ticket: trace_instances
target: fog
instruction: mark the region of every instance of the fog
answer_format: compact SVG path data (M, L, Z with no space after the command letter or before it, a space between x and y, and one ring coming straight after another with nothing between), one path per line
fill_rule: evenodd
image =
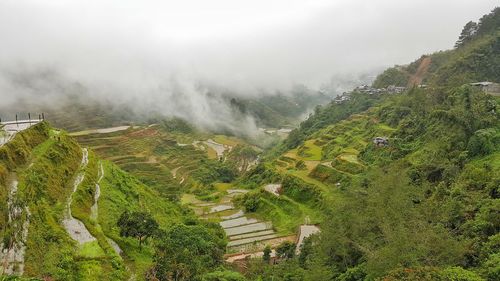
M61 95L75 94L75 85L79 85L77 94L108 102L129 104L137 112L157 111L165 115L185 118L203 127L246 131L255 130L255 123L250 116L235 116L219 93L247 98L287 91L296 84L302 84L312 89L319 89L333 83L338 86L335 77L355 77L379 71L385 67L410 62L423 54L451 48L465 23L477 19L494 8L497 0L420 0L337 0L325 1L261 0L245 1L223 0L144 1L110 0L93 1L61 0L1 0L0 8L0 107L5 108L27 100L57 106Z

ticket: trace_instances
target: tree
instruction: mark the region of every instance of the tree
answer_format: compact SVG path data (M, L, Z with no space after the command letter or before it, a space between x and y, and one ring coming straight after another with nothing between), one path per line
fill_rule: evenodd
M311 236L305 238L301 246L300 247L300 253L298 258L299 262L299 265L304 268L306 267L306 263L309 257L312 253L313 252L313 248L312 237Z
M478 24L472 21L469 21L463 28L458 40L455 44L456 49L457 48L472 40L474 36L475 36L478 29Z
M207 224L190 226L182 225L176 225L169 229L157 244L154 259L154 263L153 267L150 271L157 280L181 281L188 280L199 280L202 275L221 265L223 261L223 256L225 249L227 243L224 238L224 233L218 224ZM214 280L213 278L207 280Z
M294 257L295 253L296 245L293 243L289 241L285 241L279 245L276 249L276 256L282 259L290 259Z
M485 129L477 130L474 134L470 139L467 148L469 151L471 156L483 156L489 154L495 150L495 142L500 138L499 135L494 128Z
M272 249L271 249L270 245L266 245L266 246L263 251L263 261L268 264L269 264L271 256Z
M304 161L302 160L300 160L296 162L295 167L300 170L304 170L308 168L307 167Z
M212 272L206 274L202 276L202 281L246 281L246 279L240 273L232 271L226 270L220 270Z
M244 205L246 212L256 212L259 207L260 203L260 199L258 194L246 194L244 197L243 205Z
M142 242L148 238L154 235L159 229L158 224L154 219L149 213L141 212L131 212L125 211L120 217L117 224L120 228L120 235L124 237L133 237L138 239L140 248L142 248Z

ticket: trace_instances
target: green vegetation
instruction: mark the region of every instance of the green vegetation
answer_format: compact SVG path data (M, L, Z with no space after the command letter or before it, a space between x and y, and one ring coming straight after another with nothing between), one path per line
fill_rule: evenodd
M80 144L90 147L87 164L82 166L82 149L75 139L43 122L17 134L13 140L0 148L0 199L7 203L11 189L18 180L18 191L10 209L17 210L15 223L9 222L9 207L0 203L0 239L6 245L26 243L24 276L49 280L190 280L198 281L381 280L499 280L500 272L500 122L498 98L467 84L474 81L489 80L498 82L500 8L475 23L467 23L454 49L425 56L407 66L391 68L378 77L373 86L406 85L418 82L429 83L428 87L412 87L400 95L352 93L350 100L316 107L313 114L279 144L260 155L260 149L238 138L201 132L183 120L156 120L157 125L135 127L113 133L77 135ZM261 117L260 124L280 121L285 124L309 105L300 93L308 89L298 89L292 96L249 101L231 100L234 109ZM224 261L224 253L237 254L235 235L227 237L218 222L226 215L234 216L232 221L226 220L226 229L254 224L263 225L272 239L259 241L262 251L230 268ZM67 207L95 239L84 243L74 241L63 226L63 220L69 216ZM317 224L322 231L305 239L298 254L292 236L302 224ZM220 160L215 149L221 147L227 151ZM22 242L23 224L28 227L27 240ZM1 276L0 280L29 280L22 278ZM205 212L221 206L227 209L220 212ZM256 232L244 232L241 236L253 238ZM75 180L82 178L82 182L73 190Z
M298 279L315 276L316 280L356 280L360 279L411 280L496 280L498 271L493 264L498 256L488 249L500 230L498 212L498 189L500 178L498 158L500 154L500 121L495 109L498 99L466 86L446 90L411 90L406 94L389 98L370 110L340 122L335 122L306 136L305 145L311 141L321 144L322 159L333 159L330 165L319 164L306 176L314 178L331 187L340 187L340 192L333 193L343 198L329 208L329 219L322 224L322 234L307 255L302 257L301 262L291 261L286 265L280 265L260 276L274 275L275 280L288 280L278 274L285 266ZM385 136L389 138L389 146L380 148L370 143L374 136ZM260 171L260 175L266 175L267 171ZM287 154L299 158L297 154Z
M190 192L202 197L213 193L213 185L217 182L232 182L238 174L245 171L257 157L257 152L255 148L236 138L217 135L213 136L206 133L199 132L181 120L175 119L164 121L159 125L144 127L138 127L124 131L105 134L98 134L77 136L79 142L92 148L98 156L111 161L127 172L135 176L143 183L155 189L160 193L174 201L180 200L182 193ZM234 148L227 153L226 161L220 161L216 156L216 152L200 140L212 138L220 143Z
M139 243L139 247L141 248L143 240L145 240L150 237L154 235L158 232L158 223L154 220L150 214L142 212L134 212L130 213L126 210L120 217L117 224L120 229L120 235L124 237L133 237L138 239Z
M240 99L232 98L229 103L234 110L243 114L248 114L252 116L256 119L258 125L262 127L269 127L273 128L292 125L296 124L299 117L319 104L324 104L331 99L320 92L313 91L301 85L297 85L288 94L277 93L274 95L264 95L261 97L253 99Z
M367 95L359 93L353 93L351 100L349 102L342 104L331 103L322 107L318 106L315 110L314 114L310 116L307 120L301 123L298 129L293 130L283 144L277 149L277 153L283 152L287 149L295 148L305 140L308 135L333 123L343 120L353 114L361 112L374 105L379 99L383 99L383 96L375 95Z
M43 122L28 130L18 133L15 138L0 148L0 198L1 202L8 202L8 187L10 174L16 170L18 166L23 166L27 164L32 153L38 146L46 141L50 134L50 130L47 123ZM0 237L3 242L5 238L5 233L10 232L6 229L8 226L7 221L8 213L7 204L0 204L0 222L1 228Z
M400 66L396 66L388 69L383 72L383 73L379 75L373 83L373 87L378 88L385 88L392 85L402 87L406 87L409 79L411 75Z
M261 164L249 173L241 180L240 184L252 188L256 188L268 183L281 183L283 192L279 197L259 189L252 191L237 199L235 203L241 206L248 212L253 213L262 218L272 221L273 225L279 233L286 234L291 234L296 233L297 227L307 219L313 223L317 223L323 220L323 206L326 205L325 199L318 187L304 181L300 178L296 176L287 174L282 174L272 168L272 165L263 165Z
M434 85L425 89L411 89L404 94L381 98L361 97L355 92L352 99L341 104L331 104L320 108L279 147L267 155L267 163L260 165L242 181L249 187L268 182L282 182L285 176L293 178L302 184L306 182L320 192L305 204L311 207L311 202L329 216L321 222L321 234L304 243L305 251L296 257L272 266L254 261L247 276L253 280L495 280L499 279L498 262L499 209L500 163L500 121L497 111L499 99L463 84L476 81L498 81L498 70L492 65L500 56L497 45L499 8L481 20L478 30L487 22L497 26L463 41L457 49L430 55L432 62L424 76L424 82ZM395 68L382 74L375 83L376 88L391 85L406 85L410 76L415 74L423 61L424 57L406 67ZM376 137L387 137L388 145L379 147L371 142ZM253 200L262 204L263 196L253 195Z
M278 258L286 260L289 259L293 258L295 255L295 250L296 246L294 243L287 241L285 241L276 248L276 255Z
M480 276L494 280L495 272L492 265L497 256L490 251L491 240L499 233L498 197L500 142L499 118L495 110L498 100L478 90L465 86L446 91L414 89L405 94L388 98L369 110L339 122L334 122L310 133L299 147L306 147L312 143L321 147L321 160L333 160L324 164L317 163L310 173L300 177L293 171L296 163L310 156L306 153L286 152L287 158L279 158L286 166L260 165L246 180L251 182L274 181L284 182L283 174L298 181L308 178L318 179L324 186L309 181L320 193L309 200L330 215L321 225L322 234L298 265L294 259L273 269L273 273L266 272L262 277L279 273L282 267L296 267L294 278L313 276L319 280L331 279L344 280L350 275L369 280L385 277L396 281L405 270L417 271L424 267L423 276L436 274L436 280L448 280L452 274L463 275L464 280L482 280ZM389 140L388 147L377 147L370 142L376 136L386 136ZM308 196L299 193L293 200L303 200ZM331 199L338 204L325 206ZM320 192L334 188L335 192ZM278 217L273 212L269 217Z
M147 187L135 178L109 162L104 162L104 177L101 182L101 196L99 202L99 211L98 222L105 236L114 240L119 246L123 252L125 262L134 274L139 278L144 278L145 274L152 264L152 260L154 249L152 240L148 240L141 247L135 238L129 238L121 237L119 228L117 224L124 210L135 212L145 211L151 214L158 223L161 229L166 229L174 223L179 223L191 216L191 214L162 196L154 189Z
M498 30L500 14L500 8L495 8L491 13L484 16L480 19L478 23L468 22L465 26L456 44L456 49L448 51L442 51L429 55L430 60L430 64L427 71L418 74L422 76L423 83L433 87L454 86L454 87L473 82L485 81L500 82L499 56L500 44L500 34ZM416 75L418 67L422 61L423 57L418 60L406 66L398 66L387 70L376 78L373 84L374 87L379 88L386 87L390 85L405 86L409 83L410 77Z
M194 226L176 225L169 229L163 236L156 248L155 259L155 264L149 274L153 277L162 280L201 280L201 276L212 269L222 265L222 257L226 247L225 235L221 228L217 225L208 224ZM209 275L204 278L214 278Z

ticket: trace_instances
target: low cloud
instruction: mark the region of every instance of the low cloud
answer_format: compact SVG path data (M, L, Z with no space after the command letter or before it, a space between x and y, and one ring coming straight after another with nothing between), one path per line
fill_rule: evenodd
M357 77L362 73L373 73L387 66L409 62L423 54L451 47L465 22L476 19L493 9L496 1L485 0L481 1L452 0L440 1L352 0L332 1L249 1L245 4L227 0L205 1L111 1L69 1L8 0L0 2L0 107L4 108L27 101L56 105L63 95L79 95L109 103L126 104L140 113L158 112L166 116L183 117L203 127L244 131L255 130L253 118L238 116L227 104L221 93L247 98L289 91L297 83L316 90L329 84L341 89L343 84L331 77Z

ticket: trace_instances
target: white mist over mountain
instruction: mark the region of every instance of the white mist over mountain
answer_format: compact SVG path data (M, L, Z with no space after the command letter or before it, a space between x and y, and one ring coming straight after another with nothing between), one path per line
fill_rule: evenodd
M141 112L156 111L168 116L182 117L209 128L221 127L234 130L254 130L255 125L252 119L236 117L217 92L224 92L244 98L273 94L278 90L285 93L296 84L302 84L317 90L333 77L371 72L387 66L409 62L422 54L452 47L464 23L478 18L492 9L498 1L446 0L441 1L369 0L309 1L275 0L234 1L228 0L141 1L107 0L96 1L70 0L3 0L0 5L0 107L5 107L27 100L56 105L61 95L74 94L76 84L82 86L81 94L103 102L124 103Z

